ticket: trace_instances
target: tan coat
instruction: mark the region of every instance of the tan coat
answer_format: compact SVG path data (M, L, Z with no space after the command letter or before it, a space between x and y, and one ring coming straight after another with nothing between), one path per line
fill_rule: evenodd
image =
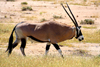
M69 26L63 23L59 23L54 21L48 21L50 22L38 23L27 23L27 22L20 24L16 27L16 32L19 33L18 31L20 28L21 32L21 35L22 33L23 37L31 36L37 39L42 41L46 41L50 40L51 43L56 43L66 40L73 38L75 35L75 29L71 27L73 26Z

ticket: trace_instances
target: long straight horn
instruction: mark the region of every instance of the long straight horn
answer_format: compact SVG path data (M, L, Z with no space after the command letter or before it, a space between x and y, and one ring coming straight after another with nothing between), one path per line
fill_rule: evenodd
M69 14L65 8L61 2L61 4L62 6L65 11L73 22L74 22L74 21Z
M75 18L68 4L67 5L67 1L66 3L68 8L70 12L73 17L75 22L74 23L77 28L78 25L77 20Z
M62 3L61 4L63 8L70 18L76 27L76 23L75 22L69 14L65 8Z

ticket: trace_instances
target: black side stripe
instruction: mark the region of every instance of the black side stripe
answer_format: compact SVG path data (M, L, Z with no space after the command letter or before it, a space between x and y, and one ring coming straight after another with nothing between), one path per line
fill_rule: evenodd
M27 36L30 38L38 42L50 42L48 41L42 41L38 39L33 37L34 36Z

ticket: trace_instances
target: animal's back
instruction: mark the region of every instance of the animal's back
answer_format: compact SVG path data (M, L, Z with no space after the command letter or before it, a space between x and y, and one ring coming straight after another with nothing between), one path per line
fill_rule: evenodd
M38 23L26 23L26 22L21 24L16 27L19 28L20 28L23 33L23 34L25 37L30 36L31 36L42 41L48 41L49 40L54 43L56 42L60 42L66 39L67 36L68 38L69 34L66 33L68 32L72 32L71 29L73 29L69 26L65 24L60 23L53 21L48 21L50 22Z

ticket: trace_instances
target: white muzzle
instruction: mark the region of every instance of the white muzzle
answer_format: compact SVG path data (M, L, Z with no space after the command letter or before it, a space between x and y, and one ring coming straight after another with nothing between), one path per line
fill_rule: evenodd
M78 37L78 40L81 41L84 39L84 36L82 35Z

